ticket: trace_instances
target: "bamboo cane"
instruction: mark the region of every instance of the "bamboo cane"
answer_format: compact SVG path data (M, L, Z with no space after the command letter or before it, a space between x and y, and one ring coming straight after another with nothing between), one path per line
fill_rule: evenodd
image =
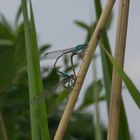
M67 104L64 111L63 115L61 119L57 130L55 135L54 140L62 140L68 125L73 109L75 105L81 88L85 77L90 63L95 50L101 36L103 30L108 18L113 6L115 2L115 0L108 0L98 22L95 30L88 45L88 48L86 49L85 56L82 62L80 69L78 73L76 82L75 87L74 87L70 96Z
M117 140L118 138L119 119L120 109L121 95L122 85L122 81L119 76L115 70L114 68L113 70L113 76L112 81L111 94L110 103L109 120L108 133L107 140ZM129 0L120 0L119 3L119 13L118 17L117 32L116 38L115 51L115 58L117 63L123 68L124 63L125 49L126 38L127 30L128 17L129 7Z

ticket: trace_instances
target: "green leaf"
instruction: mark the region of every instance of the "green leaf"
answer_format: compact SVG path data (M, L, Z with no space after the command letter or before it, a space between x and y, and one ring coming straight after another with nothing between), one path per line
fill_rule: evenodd
M0 47L3 46L13 46L14 42L10 40L6 39L0 39Z
M43 52L47 52L45 51L51 47L51 45L50 44L46 44L42 46L41 46L39 50L40 55L43 55L45 53Z
M106 25L106 29L109 30L112 24L113 19L114 15L113 17L113 10L110 14L109 19L108 17L108 21Z
M32 47L30 42L31 40L30 30L30 26L28 17L27 6L27 1L23 0L22 1L22 9L24 21L25 38L26 53L27 59L27 66L29 67L27 67L29 83L29 89L30 101L33 97L33 96L37 95L36 87L37 87L35 82L36 82L33 77L34 75L35 77L33 58L33 52L31 48ZM37 106L34 106L30 105L31 122L31 126L32 138L34 140L39 140L40 134L39 134L38 117L37 115L38 111Z
M86 30L87 31L91 30L90 29L90 26L85 23L81 21L75 21L75 24L80 27Z
M10 24L5 17L1 14L1 23L10 31L12 31L12 26L11 28Z
M2 37L0 37L0 53L1 51L0 59L0 63L1 67L0 72L0 77L1 81L0 85L1 89L3 88L7 88L7 86L8 86L14 81L16 74L21 68L26 66L26 61L25 48L24 31L23 25L20 25L15 32L11 32L9 37L6 37L5 34L6 34L10 31L6 31L9 30L3 24L1 27L0 25L0 29L3 29ZM11 40L11 35L14 34L14 40Z
M15 35L16 35L15 45L16 47L14 56L14 60L16 64L15 66L18 72L19 71L24 67L26 67L26 58L25 43L25 39L24 28L23 24L24 23L20 24L17 28ZM20 53L20 58L19 56Z
M90 87L89 85L85 92L85 96L83 101L80 107L79 108L80 110L85 108L89 106L90 105L94 104L95 102L95 98L94 94L100 94L103 86L101 82L101 80L96 81L95 83L95 81L91 83ZM99 100L102 100L104 98L100 97ZM97 90L92 90L95 89ZM97 93L94 93L95 92Z
M100 49L102 62L102 68L104 80L104 82L106 94L107 109L109 109L110 94L112 79L112 65L110 61L109 60L109 59L106 54L102 49ZM131 139L130 136L129 128L128 127L127 118L125 113L125 109L123 103L121 105L121 110L122 112L120 114L120 119L124 118L122 119L124 120L123 124L120 120L119 125L120 127L119 128L119 139L122 140L126 139L129 140ZM111 49L108 36L106 31L105 30L102 34L101 41L102 43L110 54L111 54ZM99 19L101 14L102 10L101 0L94 0L94 5L96 10L95 11L97 20ZM112 22L112 20L107 22L110 23L109 28ZM124 129L123 128L125 127L123 126L124 124L126 128ZM125 133L126 134L125 136L127 137L124 137L124 135ZM120 131L120 130L124 130L123 131Z
M119 122L122 124L120 125L119 126L119 134L118 139L121 140L125 140L123 139L130 140L131 140L131 135L130 137L131 134L129 132L129 127L127 122L125 109L123 104L123 100L122 98L121 102L120 115L121 113L120 118Z
M140 93L138 89L136 87L132 81L128 76L117 63L115 60L104 47L103 45L102 47L104 51L105 51L109 58L116 71L124 82L131 96L139 108L140 108Z
M0 39L3 39L8 40L15 41L15 35L11 27L8 26L10 26L8 22L7 24L7 20L4 18L5 19L1 19L0 22ZM5 21L2 21L3 20ZM5 22L6 22L6 23L5 24Z
M1 46L0 49L1 54L0 57L0 67L1 65L0 72L0 81L1 79L0 86L0 90L6 89L12 82L16 73L16 68L15 66L16 64L14 60L15 57L14 56L16 47L12 45L13 46Z
M63 91L58 94L59 93L49 93L52 95L48 95L47 100L47 107L48 105L47 112L50 114L48 115L52 115L56 110L57 108L58 110L58 107L64 103L64 100L67 99L65 98L69 96L68 91L64 90Z
M17 12L15 20L15 21L16 26L22 13L22 6L20 5L18 9L18 12Z
M110 92L111 87L112 71L112 66L109 60L108 59L108 58L104 51L103 52L101 48L100 50L101 58L103 75L104 79L104 83L106 92L107 105L109 106ZM104 44L104 45L109 52L111 53L111 50L109 41L106 31L104 31L102 35L101 40L102 44ZM102 8L101 1L94 0L95 5L94 3L94 5L96 10L95 14L96 12L96 19L98 20L100 17L102 10Z
M40 72L39 57L38 49L37 44L37 40L35 26L33 13L31 1L30 2L30 14L31 20L29 23L27 8L27 4L25 0L22 0L22 6L24 21L25 36L26 48L27 57L28 71L29 89L30 97L30 101L32 101L37 95L41 95L43 89L42 84ZM49 132L48 127L46 109L44 101L39 104L30 104L31 123L32 135L32 139L35 140L39 140L40 138L40 136L42 140L49 140Z
M43 86L42 85L40 69L39 56L37 41L36 31L34 18L32 6L31 0L30 1L30 12L31 22L30 26L31 32L30 31L31 39L30 43L32 48L31 52L33 56L32 57L32 65L34 69L34 71L32 68L32 70L34 73L34 75L33 75L30 73L33 77L32 78L34 85L35 87L36 85L36 89L35 90L38 95L41 95L43 90ZM48 126L47 116L46 107L44 102L40 103L36 109L39 109L36 115L36 117L39 116L38 124L39 122L38 126L40 129L39 131L41 135L41 139L44 140L49 140L50 138L50 136ZM34 97L34 93L32 93L31 98L33 94Z
M60 77L56 71L57 70L52 69L52 70L48 75L48 76L43 78L43 85L45 89L48 89L55 86L55 84L56 86L58 82L59 84L59 79Z

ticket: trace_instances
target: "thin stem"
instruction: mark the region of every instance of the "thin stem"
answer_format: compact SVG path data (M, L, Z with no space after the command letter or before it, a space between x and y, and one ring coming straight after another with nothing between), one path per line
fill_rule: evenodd
M2 130L3 138L4 140L8 140L8 137L5 125L3 117L1 111L0 112L0 125Z
M54 140L62 140L66 130L72 113L75 105L81 88L85 77L93 55L100 38L103 30L108 18L113 6L115 2L115 0L108 0L102 13L95 30L88 45L88 48L86 49L85 56L82 63L79 71L78 74L75 86L73 89L68 101L67 105L66 106L62 117L56 133Z
M109 108L110 88L111 90L112 71L112 65L104 51L101 48L101 44L100 45L100 52L101 56L102 68L103 73L104 85L106 93L107 107L107 112ZM105 47L111 55L111 50L109 40L107 33L107 31L104 31L102 35L100 43L102 43L103 43ZM99 19L100 15L100 14L102 10L101 0L94 0L95 10L96 8L95 12L96 10L96 18Z
M94 117L95 131L95 139L98 140L102 140L103 139L102 134L101 122L100 118L99 105L99 93L96 91L98 91L97 74L98 76L97 72L96 59L93 59L93 79L94 77L93 82L94 80L93 84L94 82L93 87L93 97L95 100L95 108Z
M119 76L115 70L114 68L113 70L113 74L112 85L111 92L110 107L109 120L108 133L107 140L117 140L118 138L119 121L120 111L121 98L122 82L121 78ZM119 5L119 12L117 28L116 42L115 47L115 58L117 63L123 68L124 61L125 49L126 38L127 30L128 17L129 7L129 0L120 0Z

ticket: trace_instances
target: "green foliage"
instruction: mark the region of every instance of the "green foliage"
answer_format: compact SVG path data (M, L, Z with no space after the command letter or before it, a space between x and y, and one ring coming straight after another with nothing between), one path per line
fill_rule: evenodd
M20 24L15 30L11 28L5 19L4 23L3 20L0 20L0 42L4 41L0 45L0 66L1 64L0 75L1 82L0 89L0 96L1 94L0 101L0 108L3 118L7 133L10 139L18 140L19 139L30 139L30 127L27 125L30 124L29 117L29 110L28 112L29 107L27 79L27 74L25 70L26 64L25 54L25 50L24 45L25 47L24 38L24 33L23 24ZM0 139L3 139L3 136L1 132L1 137ZM5 23L7 24L2 24Z
M102 83L101 82L103 81L99 80L97 81L95 81L90 84L87 88L85 92L85 94L84 99L79 108L80 110L88 107L89 106L94 104L95 102L95 95L94 97L95 94L100 95L101 91L103 87ZM99 101L104 100L104 98L102 95L100 98L99 96ZM94 90L95 89L97 90Z
M110 58L108 58L108 54L104 51L101 49L100 48L100 53L102 62L103 80L104 86L106 93L106 95L105 93L107 105L109 108L110 91L111 87L112 71L112 65L117 68L116 69L120 76L124 81L132 97L138 106L139 106L139 92L132 81L130 79L127 75L116 66L115 62ZM120 116L120 120L119 135L119 139L126 139L130 140L130 134L127 122L126 114L125 113L125 109L122 101L121 105ZM82 21L77 21L74 23L87 32L86 41L87 43L89 40L94 30L96 23L97 22L90 24L92 25L88 25ZM110 55L111 58L111 51L109 40L106 31L104 31L101 38L100 43L101 44L105 47L106 50ZM88 92L91 90L92 90L92 85L88 87L88 90L86 90L86 95L83 102L84 103L86 104L82 105L79 107L82 108L81 106L83 106L83 107L93 102L94 102L93 96L92 92ZM100 1L94 0L96 12L97 21L99 19L102 9ZM106 29L109 29L112 23L113 15L113 13L111 13L111 15L107 24ZM124 128L125 125L125 130ZM111 59L111 61L109 60ZM122 121L123 119L123 123Z
M0 70L1 81L0 92L0 110L3 117L7 135L11 140L17 140L21 139L25 140L31 140L30 119L29 105L31 104L29 100L28 83L28 77L26 68L27 66L26 62L25 43L25 39L23 23L17 23L15 28L7 26L10 23L4 24L0 19L0 54L1 52L0 59L0 65L2 66ZM46 99L47 110L48 114L49 126L51 138L53 138L55 132L59 122L61 114L67 99L69 95L69 91L62 88L57 88L61 86L60 81L61 79L53 69L46 66L41 68L41 72L44 90L43 93L44 93L43 100ZM77 139L81 138L80 133L84 140L90 136L94 137L93 129L87 129L88 133L83 134L83 130L79 128L82 120L84 120L84 124L88 126L92 121L92 117L90 114L90 119L86 119L86 114L82 116L81 121L77 121L80 119L80 115L75 115L79 112L75 112L73 119L77 120L71 125L69 129L69 133L67 134L66 139ZM64 57L64 61L65 69L63 70L70 72L72 70L70 66L68 66L70 60L66 57ZM40 56L51 46L47 44L39 47ZM3 139L3 135L2 130L0 134L0 139ZM78 60L75 64L75 66L78 66ZM18 14L17 22L20 16ZM78 136L76 136L76 133L79 133ZM36 104L40 104L40 100L39 103L37 102ZM49 91L48 93L48 89L50 89Z
M59 123L60 118L70 92L62 87L61 83L61 79L55 70L47 66L41 68L41 73L43 85L43 91L41 86L40 91L37 97L37 101L32 103L29 98L28 85L29 80L26 68L27 68L26 59L25 46L25 39L23 23L19 23L19 19L21 14L21 8L20 6L15 20L15 27L13 28L9 22L2 15L0 22L0 67L1 65L0 74L0 112L3 117L3 122L5 126L7 134L10 140L31 140L31 135L30 124L31 126L30 117L29 106L38 106L40 109L40 106L45 100L46 102L48 117L48 123L50 134L52 140L56 130ZM85 111L89 108L88 107L93 105L97 107L97 104L101 101L105 101L109 104L110 91L112 75L112 66L111 62L125 82L134 100L138 106L140 105L139 96L139 92L128 76L120 69L109 54L111 54L109 41L106 32L103 33L100 44L103 44L106 48L108 54L103 50L101 48L100 54L102 61L103 75L103 79L98 79L94 80L91 84L87 86L84 96L83 100L79 108L75 110L71 120L69 128L65 136L65 139L70 140L94 140L96 135L96 126L98 122L92 122L96 116L100 116L99 114L95 114L100 110L97 109L94 115ZM29 21L30 31L30 35L34 37L28 41L31 41L29 46L35 46L32 53L35 53L35 56L40 54L41 56L49 49L51 45L47 44L39 47L39 54L36 54L35 49L37 52L37 44L33 14L31 9L30 13L31 21ZM122 101L121 109L120 124L120 132L119 139L130 139L130 135L127 122L124 106ZM76 25L82 29L86 31L87 35L85 39L85 43L88 43L93 32L97 21L89 25L82 21L75 21ZM66 55L63 60L64 66L63 65L64 71L71 72L72 70L70 65L69 67L70 60ZM97 20L99 17L101 12L101 8L100 1L95 1ZM101 125L103 132L103 139L106 139L106 132L105 128ZM111 26L113 13L108 23L107 30ZM75 67L79 67L79 59L78 57L76 62L75 60ZM38 69L39 61L38 64L34 64L34 67L37 73ZM0 134L0 139L3 139L3 135L2 130ZM103 96L101 93L105 87L105 93ZM38 73L36 81L40 81ZM43 122L46 126L46 120L41 122L41 127ZM37 57L33 60L38 61L40 57ZM45 61L45 59L41 57L41 61ZM95 95L98 95L98 100L97 100ZM42 97L39 94L43 93ZM93 59L96 61L96 58Z
M0 71L0 80L1 78L0 89L2 90L6 89L10 84L16 75L17 72L19 71L21 66L25 65L25 54L24 41L21 39L24 39L24 34L23 25L20 25L17 29L16 31L13 31L12 27L9 27L9 22L8 24L6 20L1 20L0 23L0 54L1 52L0 59L1 68ZM19 58L19 54L21 54L20 56Z
M64 139L71 140L95 140L95 131L94 127L95 128L93 120L93 116L89 113L83 113L82 111L82 113L75 111L72 116L71 121L70 119L70 124L65 136ZM50 131L52 135L51 134L51 138L52 140L55 133L55 131L59 123L60 117L62 113L63 112L58 111L54 111L56 112L52 115L53 116L49 118L49 125ZM104 137L106 137L106 133L107 133L103 126L102 125L103 129L103 133Z
M87 113L74 113L71 119L69 128L67 132L66 136L68 140L96 140L95 137L95 128L93 120L93 116L91 114ZM102 126L104 130L103 134L105 139L106 136L106 132L103 126Z
M109 105L111 89L112 77L112 70L113 68L106 53L101 49L100 49L102 62L102 69L104 81L105 90L106 92L105 96L106 96L107 109L109 109ZM122 103L120 109L121 107L120 114L119 131L119 140L123 140L125 139L130 140L130 134L128 126L127 119L124 106L123 101L121 101ZM106 31L104 31L102 35L100 43L104 45L106 50L111 54L111 49L108 36ZM96 16L97 20L98 20L102 11L102 8L101 1L94 0L96 12ZM110 20L111 19L113 18L109 18L109 20L109 21L106 27L108 27L105 29L109 29L108 25L111 26L112 20ZM124 120L122 124L121 120ZM124 126L125 124L125 129L122 128L124 128L123 124ZM112 13L110 17L113 15ZM101 46L99 47L101 48Z
M34 98L35 97L42 94L43 88L41 78L40 70L39 57L37 40L36 31L35 25L33 12L31 0L29 1L30 11L29 13L27 9L27 2L24 0L22 0L22 6L23 18L25 34L25 42L27 58L27 68L28 76L29 94L30 100L31 102ZM47 116L45 103L43 102L39 103L41 104L30 104L30 111L31 125L32 139L35 140L39 140L40 138L43 140L50 140L50 136L48 126ZM30 19L29 21L28 13L30 14Z
M89 25L82 21L75 21L75 24L86 31L87 35L86 37L85 44L87 43L87 45L89 41L91 37L91 36L93 33L96 26L96 22L90 25Z
M140 109L140 93L138 89L136 87L132 81L128 76L121 68L117 63L115 60L103 46L103 48L104 50L108 56L110 60L116 71L124 82L126 86L129 91L130 94L135 102Z

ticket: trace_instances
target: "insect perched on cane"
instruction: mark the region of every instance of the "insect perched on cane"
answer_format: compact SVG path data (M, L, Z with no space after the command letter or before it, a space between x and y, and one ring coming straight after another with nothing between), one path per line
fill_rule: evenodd
M44 57L47 59L48 58L56 58L54 65L54 68L59 75L63 78L62 82L63 86L64 87L68 89L72 88L75 84L76 80L76 74L74 65L73 60L74 55L80 54L80 53L84 52L87 46L87 44L80 44L82 45L78 45L75 47L70 48L62 50L54 51L45 53L43 56ZM69 74L65 72L61 71L57 69L56 65L58 61L62 56L66 55L67 54L72 54L70 55L71 57L71 64L73 72L73 74Z
M68 89L72 89L74 86L76 82L76 78L77 78L74 65L73 61L73 57L78 54L80 54L84 52L87 46L86 44L81 44L83 45L78 45L75 47L70 48L62 50L55 51L49 52L46 53L42 55L42 57L47 59L51 58L52 59L56 58L55 62L53 68L54 66L54 69L57 73L62 79L55 87L55 89L61 84L62 84L64 88ZM57 65L58 60L65 55L67 54L70 54L71 60L71 65L73 73L71 74L59 70L56 65ZM45 94L40 95L42 96L36 97L34 98L32 102L33 103L37 102L43 99L44 97L45 99ZM49 91L48 89L48 92L52 92L51 90Z

